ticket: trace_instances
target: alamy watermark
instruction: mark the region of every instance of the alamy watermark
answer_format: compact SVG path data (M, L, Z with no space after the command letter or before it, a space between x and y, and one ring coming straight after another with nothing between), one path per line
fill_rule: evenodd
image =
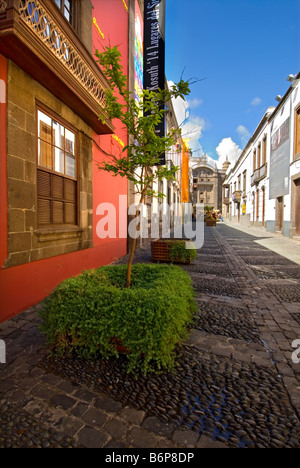
M0 340L0 364L6 364L6 345L4 341L2 340Z
M99 204L96 211L96 215L101 217L96 226L96 231L98 238L103 239L129 238L156 239L160 237L166 239L171 238L191 240L193 245L187 242L186 249L200 249L204 243L204 204L193 205L189 203L170 205L166 203L152 203L151 206L143 204L138 205L134 204L127 206L127 196L119 195L119 207L109 203L103 203ZM134 218L128 223L127 217L123 215L125 213ZM137 211L139 212L139 217L135 218Z
M292 346L293 349L297 349L293 352L292 356L292 360L294 364L300 364L300 339L298 339L293 341Z

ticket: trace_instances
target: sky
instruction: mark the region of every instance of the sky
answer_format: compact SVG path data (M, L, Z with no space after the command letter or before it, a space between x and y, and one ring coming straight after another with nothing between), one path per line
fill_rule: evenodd
M276 96L285 94L291 84L285 80L291 74L297 74L300 70L300 0L198 0L166 0L166 74L168 81L178 82L182 76L186 80L194 78L200 81L191 86L191 93L186 103L177 101L175 107L179 125L188 116L188 120L183 129L183 136L191 138L190 144L194 156L200 156L204 153L221 163L228 157L232 161L238 157L269 107L277 106Z

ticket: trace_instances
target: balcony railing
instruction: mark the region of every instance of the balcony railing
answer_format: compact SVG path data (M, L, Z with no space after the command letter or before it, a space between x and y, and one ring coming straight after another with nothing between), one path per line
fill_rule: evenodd
M254 185L263 179L267 176L267 163L265 163L259 168L255 170L251 177L251 185Z
M206 179L202 180L199 180L198 182L198 186L205 185L205 186L208 185L213 185L214 181L210 179L208 180L209 179L204 180Z
M7 0L0 2L0 52L18 65L87 121L93 129L99 133L112 133L113 128L105 113L105 91L108 85L100 69L88 51L51 1L41 0ZM101 113L102 119L98 119Z
M242 191L240 190L233 192L232 199L233 201L237 202L241 202L242 196Z

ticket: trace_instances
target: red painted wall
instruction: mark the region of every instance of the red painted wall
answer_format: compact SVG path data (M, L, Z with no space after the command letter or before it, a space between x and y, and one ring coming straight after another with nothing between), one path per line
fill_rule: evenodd
M0 323L30 307L45 298L52 289L65 279L78 274L84 270L98 267L102 265L111 263L114 257L120 257L124 254L124 250L119 246L107 242L100 247L64 255L22 265L0 271Z
M121 215L123 225L127 225L127 210L119 210L119 195L127 196L127 180L119 177L112 177L107 173L99 170L96 164L101 161L110 160L106 153L119 156L127 142L127 132L118 121L114 121L115 131L115 137L108 135L98 136L94 133L94 140L98 143L94 145L94 215L99 204L104 203L110 203L116 208L117 220ZM128 67L128 10L126 9L127 1L119 0L98 0L94 2L93 17L93 46L94 54L97 49L101 52L108 46L118 46L122 56L122 65L125 73L127 73ZM104 241L99 239L96 232L97 223L102 218L95 216L96 222L94 225L94 245L101 245ZM127 247L127 239L116 240L114 245L118 245L126 251Z
M119 220L119 195L127 195L127 181L119 178L114 178L108 174L98 170L97 163L105 158L105 152L117 154L122 150L121 142L127 143L127 135L118 122L114 122L116 128L115 133L120 141L116 140L110 136L99 136L94 134L95 143L93 147L94 171L94 248L78 252L55 257L10 268L4 269L2 267L7 256L7 194L6 171L6 104L0 104L0 247L0 323L30 307L45 298L53 288L66 278L79 274L83 270L93 268L110 263L126 254L127 250L127 239L99 239L96 232L97 223L101 218L95 214L99 203L112 203L117 209L117 220ZM96 0L94 4L94 16L97 20L98 27L103 31L105 39L103 39L95 25L93 25L93 38L94 48L101 50L105 44L119 45L122 52L124 71L128 70L128 12L122 0ZM0 54L0 79L7 81L7 68L6 60ZM123 209L120 217L127 226L127 211Z

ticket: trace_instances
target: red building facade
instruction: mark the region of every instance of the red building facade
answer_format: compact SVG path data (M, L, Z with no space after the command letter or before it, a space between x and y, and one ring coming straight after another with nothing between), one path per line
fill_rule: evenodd
M40 0L34 1L7 0L1 4L0 19L0 269L0 323L42 300L61 281L84 270L110 263L127 253L127 239L119 236L119 220L127 225L127 211L125 207L128 191L127 182L98 170L97 164L110 154L118 154L127 143L127 133L117 122L110 122L105 113L104 94L107 83L95 61L94 52L110 44L119 46L122 53L124 70L128 71L130 84L134 76L134 23L136 0L103 0L89 1ZM97 234L97 224L103 215L98 207L105 203L112 203L117 209L117 239L100 239ZM123 204L119 212L119 196L123 196Z

